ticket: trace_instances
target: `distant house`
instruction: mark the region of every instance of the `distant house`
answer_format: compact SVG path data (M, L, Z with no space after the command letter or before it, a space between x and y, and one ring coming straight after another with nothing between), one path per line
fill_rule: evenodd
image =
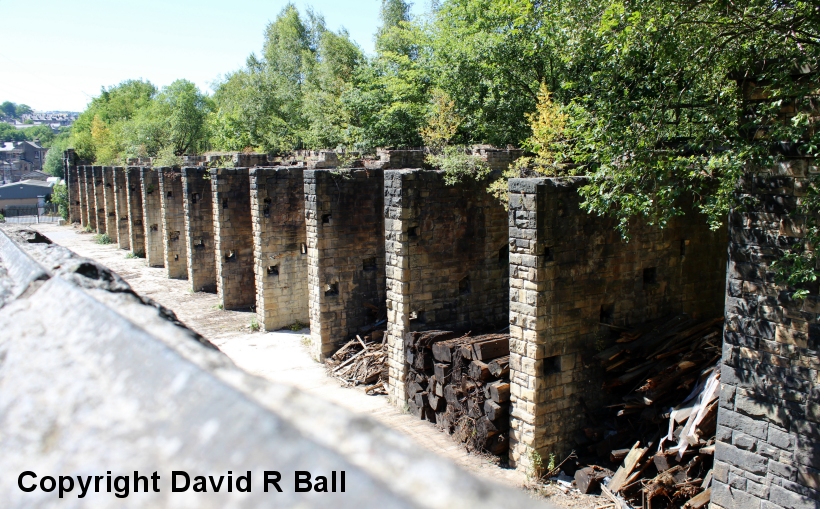
M0 186L0 214L8 207L21 206L36 206L46 200L51 195L54 182L49 182L38 180L26 180Z
M27 162L32 170L42 170L45 157L47 150L39 146L38 142L25 141L20 142L5 142L0 145L0 161L12 162L17 161L23 161Z
M33 180L46 181L50 178L52 178L52 176L44 172L35 170L27 173L22 174L20 180Z
M11 183L23 180L23 175L31 172L31 164L26 161L18 160L8 161L0 160L0 185Z

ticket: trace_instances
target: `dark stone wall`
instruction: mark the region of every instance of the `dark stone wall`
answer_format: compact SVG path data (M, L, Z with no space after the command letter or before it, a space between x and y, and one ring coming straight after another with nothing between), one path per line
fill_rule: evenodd
M197 167L182 168L182 191L184 203L184 217L186 241L188 274L191 290L195 292L202 291L214 293L217 291L216 274L213 201L210 178L210 174L207 168Z
M382 170L305 170L304 183L307 235L310 315L312 351L314 358L320 360L334 351L362 328L385 314L385 254L383 205L384 201L384 174Z
M308 287L308 259L305 220L304 169L300 167L287 168L257 168L250 170L251 208L253 231L256 289L256 311L260 325L266 330L275 330L299 322L305 324L309 322Z
M188 275L187 266L187 237L185 233L185 224L181 170L177 168L170 168L164 167L157 170L160 187L162 225L164 242L164 261L167 277L177 279L187 279Z
M128 225L129 245L132 252L139 257L144 257L146 252L145 243L145 230L143 216L142 191L141 187L140 168L136 167L128 167L125 171L125 175L128 213L129 217Z
M508 243L507 213L501 203L485 191L488 183L469 180L456 185L446 185L441 170L385 170L385 223L388 335L390 366L391 399L400 403L405 400L404 381L406 371L403 340L407 332L440 328L479 332L501 329L509 320Z
M127 187L125 171L123 167L115 167L113 170L113 185L115 209L116 213L117 237L118 247L121 249L130 249L130 238L129 227L130 223L128 205Z
M579 208L578 187L584 183L584 178L546 179L511 179L509 189L511 414L510 461L518 467L527 468L531 451L537 451L543 459L553 453L560 458L574 448L574 434L585 424L585 406L594 410L604 403L600 374L592 357L598 350L595 342L610 335L604 323L619 326L634 325L672 313L684 312L696 317L720 316L723 311L726 262L726 230L710 231L703 216L692 213L675 219L663 230L638 221L630 225L631 240L626 244L615 229L615 219L590 215Z
M164 267L164 246L161 203L161 192L159 188L159 178L155 169L148 167L141 167L140 171L143 212L143 219L145 235L145 250L146 262L149 267Z
M86 217L87 221L86 226L96 231L97 220L96 207L96 202L94 182L94 175L93 166L85 166L83 171L84 175L85 191L85 200L84 204L86 211Z
M804 219L793 214L807 192L809 179L820 173L815 160L793 159L742 178L738 191L739 205L729 216L729 266L725 315L726 320L721 371L721 388L712 497L712 506L726 508L816 508L820 497L820 362L817 355L820 350L820 300L815 291L805 300L792 299L793 288L776 283L772 263L804 233Z
M214 228L218 294L224 309L251 309L255 304L253 235L251 219L249 168L218 168L210 171L214 207Z

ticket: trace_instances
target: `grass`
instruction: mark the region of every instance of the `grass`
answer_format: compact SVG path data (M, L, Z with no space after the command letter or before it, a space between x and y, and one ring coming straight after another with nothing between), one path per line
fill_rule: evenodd
M312 345L312 341L310 337L308 336L303 335L300 341L300 342L304 347L308 348Z
M82 231L86 233L93 233L94 231L94 230L90 225L86 225L83 229Z
M297 321L287 327L289 329L292 331L298 331L302 330L308 326L308 324L303 323L299 321Z
M223 310L224 308L222 304L218 304L218 305L212 307L212 309L214 309Z
M134 259L139 258L136 254L132 252L128 252L125 256L126 259Z
M0 214L0 222L5 222L5 218L3 214Z
M94 240L97 244L104 245L110 244L112 243L112 239L110 237L107 233L102 233L104 234L98 234L94 236Z
M261 329L260 325L255 317L251 319L249 327L252 333L253 332L257 332Z

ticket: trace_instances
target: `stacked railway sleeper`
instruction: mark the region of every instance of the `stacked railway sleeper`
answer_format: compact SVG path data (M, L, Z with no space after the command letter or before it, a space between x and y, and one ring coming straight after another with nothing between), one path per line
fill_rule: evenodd
M406 384L409 411L420 419L428 420L466 445L469 450L489 452L496 455L504 455L508 449L510 390L509 363L509 333L473 335L450 331L432 330L421 332L409 332L405 338L405 352L408 369Z

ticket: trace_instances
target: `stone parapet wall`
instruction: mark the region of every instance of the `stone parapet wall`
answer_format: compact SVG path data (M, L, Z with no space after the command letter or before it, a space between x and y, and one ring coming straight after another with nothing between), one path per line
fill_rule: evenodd
M519 468L529 468L532 452L546 459L551 453L561 458L574 448L574 435L585 423L585 408L595 409L604 403L600 375L591 356L599 350L595 343L610 334L605 324L620 326L634 325L672 313L687 313L694 317L719 316L723 310L726 258L726 230L710 231L704 218L693 213L675 219L663 230L636 221L630 227L631 240L627 244L619 237L614 219L591 215L580 209L577 188L584 183L584 178L545 178L537 179L512 179L509 184L511 416L510 462Z
M113 170L113 187L116 216L117 234L117 238L118 248L127 250L130 249L130 224L128 204L127 187L125 171L123 167L115 167Z
M164 167L156 169L159 180L159 188L161 200L161 217L164 249L163 254L167 277L175 279L188 279L187 248L187 235L185 235L185 223L181 169Z
M140 167L140 183L142 196L145 252L146 262L149 267L164 267L164 245L162 221L161 196L157 171L149 167Z
M256 291L256 311L260 325L266 330L275 330L299 322L305 324L309 322L308 287L308 260L305 220L304 170L300 167L258 168L250 170L251 208L254 250Z
M103 195L104 199L106 231L114 244L118 243L118 231L117 213L115 200L114 183L114 169L111 167L103 167L102 171L103 189Z
M442 171L416 170L385 170L385 221L386 289L391 400L401 405L405 400L404 382L407 370L405 356L404 339L407 332L420 330L441 329L480 332L497 329L507 324L509 319L508 244L507 214L500 202L486 192L486 182L466 181L456 185L445 185Z
M712 508L816 509L820 494L820 362L818 355L820 348L820 299L813 287L808 298L801 300L793 298L794 289L777 283L773 265L785 248L794 244L804 233L804 219L794 213L806 196L810 179L820 174L820 167L813 159L791 159L771 168L758 171L743 178L738 189L738 203L745 204L732 210L729 219L729 265L725 314L726 321L721 370L721 387L712 497Z
M140 168L136 167L127 167L124 172L126 185L127 208L129 218L128 225L129 245L132 252L139 257L144 257L146 252L145 243L145 232L143 216L142 191L141 187Z
M249 168L220 168L210 170L214 210L214 226L217 280L217 292L224 309L249 309L254 307L256 296L254 279L253 238L251 219Z
M217 292L216 273L213 201L209 169L202 167L186 167L181 169L182 175L182 190L184 210L184 223L187 253L186 260L190 289L195 292L200 291L213 293Z
M373 323L385 313L385 268L384 216L383 211L384 175L382 170L305 170L304 175L305 211L308 257L308 278L312 351L314 358L321 360L332 352L363 327Z
M92 166L92 173L93 177L92 181L94 196L94 212L96 220L96 232L99 234L107 233L107 217L105 199L104 174L104 168L100 166Z

